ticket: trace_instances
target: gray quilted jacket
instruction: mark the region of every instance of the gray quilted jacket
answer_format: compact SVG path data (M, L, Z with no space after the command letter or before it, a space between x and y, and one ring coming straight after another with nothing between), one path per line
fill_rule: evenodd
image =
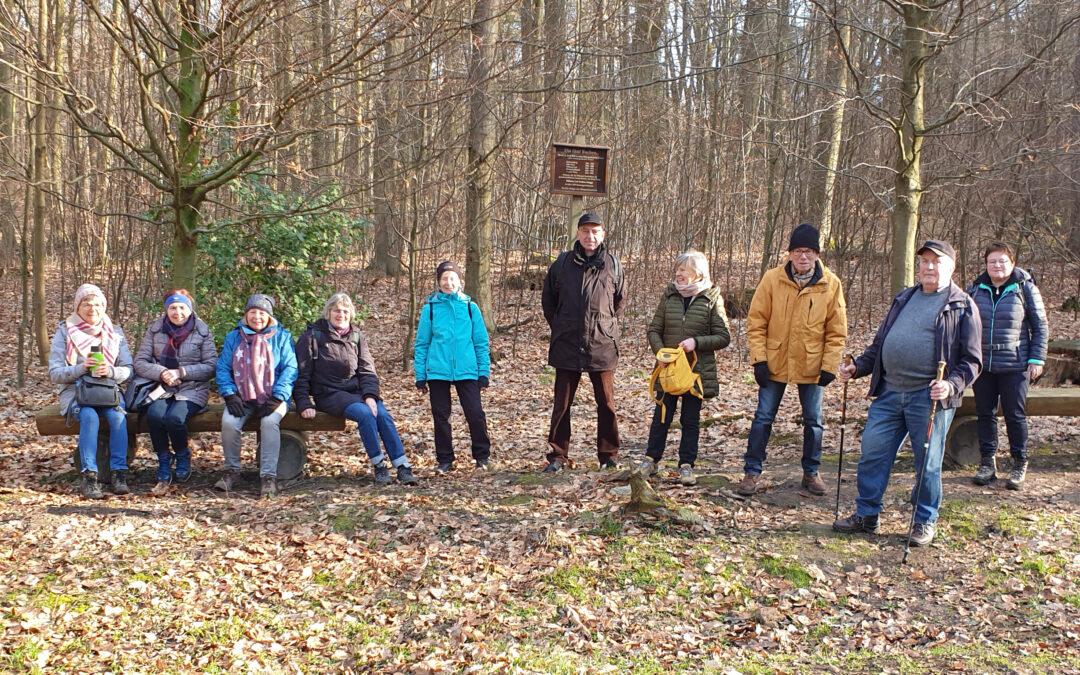
M187 400L203 409L206 405L210 388L210 380L214 375L218 353L209 327L201 319L196 318L194 328L181 345L177 357L180 365L181 383L174 387L163 385L177 400ZM141 377L160 382L161 375L166 369L160 362L161 353L168 341L168 334L162 329L163 323L167 318L163 316L155 320L148 328L140 344L134 360L134 372Z
M60 412L66 416L76 399L76 381L86 372L80 363L70 365L66 364L66 350L68 335L65 322L61 322L51 342L49 361L49 375L52 382L60 385L59 392ZM115 363L112 369L112 378L122 385L132 376L132 358L126 338L119 326L114 326L115 331L122 337Z

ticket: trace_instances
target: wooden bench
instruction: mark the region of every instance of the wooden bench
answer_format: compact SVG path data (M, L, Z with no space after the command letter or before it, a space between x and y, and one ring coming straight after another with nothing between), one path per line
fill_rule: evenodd
M345 419L319 412L313 419L304 419L291 409L281 421L281 447L277 475L279 479L290 480L300 475L306 462L307 431L341 431L345 429ZM79 435L79 424L77 418L68 425L66 417L60 414L59 404L53 404L35 412L35 419L38 432L41 436ZM207 410L188 419L187 428L190 433L221 431L221 420L224 404L210 404ZM127 413L128 444L128 463L133 462L137 445L136 436L148 432L145 416L134 413ZM108 426L102 421L98 442L98 458L99 480L106 482L110 480L108 440ZM244 426L245 431L258 431L258 420L249 417ZM81 460L76 447L73 454L75 467L81 471Z
M946 460L957 466L977 465L980 459L975 402L973 392L969 389L964 394L961 405L957 410L947 434L945 452ZM1027 397L1026 413L1028 417L1039 416L1080 416L1080 388L1030 388ZM1001 414L1000 407L998 413L1000 420Z

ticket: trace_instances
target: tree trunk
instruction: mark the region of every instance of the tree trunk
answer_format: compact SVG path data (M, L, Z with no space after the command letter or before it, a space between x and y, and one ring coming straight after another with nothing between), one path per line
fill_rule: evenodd
M389 82L384 82L381 86L376 110L375 135L373 140L372 195L373 207L374 251L369 268L381 274L396 276L403 272L400 258L401 238L394 227L392 203L395 197L392 182L401 178L396 175L401 163L396 160L393 134L392 113L394 103ZM392 61L395 57L398 38L385 42L386 61ZM394 74L395 78L402 75Z
M838 15L840 11L834 1L833 6L833 17L841 21L835 43L831 44L827 52L827 82L835 82L837 94L836 100L824 115L823 124L827 134L827 145L822 162L823 166L822 179L820 190L815 190L810 209L810 214L818 214L821 244L828 250L835 248L832 233L835 186L841 146L849 73L844 57L850 42L851 27L845 19L841 20Z
M890 213L892 241L890 287L893 295L913 283L915 246L922 192L921 177L921 148L923 143L926 39L927 24L930 12L921 6L908 3L903 5L904 27L901 55L903 60L901 89L903 116L894 127L897 155L894 163L895 175L895 201Z
M43 79L39 78L36 93L39 104L34 112L33 131L31 136L32 158L33 209L32 255L33 265L33 301L34 333L40 364L47 365L49 352L49 337L47 333L45 286L45 245L46 207L45 180L47 180L46 163L47 150L46 143L46 125L45 102L49 93ZM39 0L39 16L38 37L44 45L47 21L45 0Z
M479 306L489 333L493 331L495 326L490 278L492 242L493 163L496 146L494 118L490 93L490 66L494 53L495 36L492 29L491 0L476 0L471 28L472 48L468 80L470 107L470 127L467 153L466 186L466 227L467 235L466 258L466 291Z

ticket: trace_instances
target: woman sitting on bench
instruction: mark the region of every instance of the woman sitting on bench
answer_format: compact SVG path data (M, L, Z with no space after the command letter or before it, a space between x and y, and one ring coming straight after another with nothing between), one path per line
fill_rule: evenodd
M373 466L374 479L377 484L391 483L390 466L396 467L397 479L407 485L417 484L392 418L384 406L380 397L379 381L365 337L358 327L351 322L355 312L354 304L347 293L336 293L326 302L323 318L311 324L297 342L297 357L299 373L294 392L294 398L301 417L308 419L315 418L316 409L357 422L359 434ZM385 448L385 455L379 448L380 437Z
M137 376L162 383L151 395L161 394L146 407L146 421L154 450L158 458L157 483L150 493L161 496L168 492L173 481L184 483L190 478L191 459L186 422L190 417L206 408L210 386L209 381L214 374L217 350L209 328L194 312L192 295L186 289L174 289L166 293L164 299L165 314L150 324L135 356L134 366Z
M76 290L73 313L60 324L52 340L49 361L50 380L60 385L59 394L61 414L78 419L80 426L78 447L82 471L80 485L83 496L88 499L101 499L103 495L97 480L97 452L100 418L104 418L109 427L110 468L112 477L112 491L120 496L131 493L126 483L127 439L126 418L117 386L131 377L132 358L123 331L106 315L107 301L101 289L94 284L84 284ZM89 400L92 396L101 397L100 405L80 404L80 400ZM94 395L78 393L89 391L85 384L93 385ZM104 400L112 391L114 400L111 405ZM86 376L95 378L87 383Z
M291 335L273 316L274 301L267 295L254 294L247 300L244 314L237 327L227 334L216 367L217 387L226 404L222 417L222 443L226 470L214 487L229 492L239 476L241 465L241 429L251 415L260 420L260 497L273 498L277 492L276 475L281 442L279 421L285 416L297 373L295 352Z

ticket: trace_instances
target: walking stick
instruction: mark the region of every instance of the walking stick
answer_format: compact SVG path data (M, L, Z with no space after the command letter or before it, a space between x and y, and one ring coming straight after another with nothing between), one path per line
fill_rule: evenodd
M937 401L933 401L928 423L927 440L924 450L924 457L921 471L917 477L917 484L908 533L902 564L906 564L907 558L910 552L910 545L918 502L921 491L921 485L928 461L930 440L932 434L933 422L938 403ZM944 377L946 365L946 361L939 361L938 365L936 381L942 381Z
M844 380L842 391L842 404L840 436L839 457L837 481L836 504L834 515L835 519L839 519L840 515L839 507L841 483L843 466L844 448L846 421L846 409L848 389L850 378ZM846 354L843 358L843 365L848 366L852 363L852 358L850 354Z

